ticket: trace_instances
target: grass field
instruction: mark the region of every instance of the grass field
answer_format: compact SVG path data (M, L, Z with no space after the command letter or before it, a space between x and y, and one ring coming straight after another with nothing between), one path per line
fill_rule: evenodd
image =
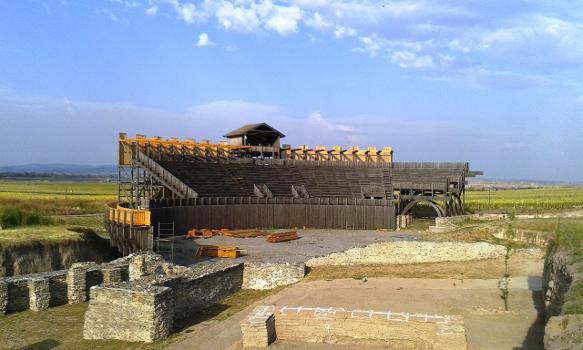
M0 182L0 212L8 208L12 208L43 215L62 215L96 213L102 212L104 204L115 201L117 197L117 185L113 183L58 182L44 181L27 181L5 180Z
M514 210L519 211L538 211L560 209L583 208L583 187L571 187L567 188L549 188L527 189L502 190L494 191L467 191L465 201L467 209L474 211L483 211L487 210L506 211Z
M117 184L111 183L32 181L2 180L0 184L0 212L3 208L12 207L45 215L61 215L95 213L100 213L107 202L115 201L117 194ZM523 189L488 191L466 191L466 206L471 210L479 211L490 210L538 210L583 208L583 187L556 188Z
M61 226L35 226L31 227L23 227L5 230L0 231L0 247L5 247L31 241L46 242L72 240L82 240L83 235L78 232L73 231Z

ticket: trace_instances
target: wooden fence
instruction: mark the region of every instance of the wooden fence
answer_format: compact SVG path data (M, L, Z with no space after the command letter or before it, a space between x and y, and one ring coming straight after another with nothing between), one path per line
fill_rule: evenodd
M227 228L233 229L252 228L291 228L296 227L350 229L394 229L396 224L395 217L395 207L392 200L378 200L345 198L266 198L240 197L238 198L199 198L183 201L183 206L168 206L170 201L161 201L153 204L151 208L153 223L162 222L174 222L176 234L180 235L193 228L210 228L214 229Z

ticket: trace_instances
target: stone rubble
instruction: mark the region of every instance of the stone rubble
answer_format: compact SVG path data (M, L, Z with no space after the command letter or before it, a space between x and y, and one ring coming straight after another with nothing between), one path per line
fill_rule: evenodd
M245 289L264 290L271 289L281 286L289 285L301 281L305 275L305 263L245 263L242 288Z
M482 242L476 243L454 242L433 242L411 241L401 241L399 242L387 242L374 244L361 248L355 248L321 257L311 259L306 262L306 266L345 265L390 264L408 264L452 261L466 261L498 258L506 255L506 247Z

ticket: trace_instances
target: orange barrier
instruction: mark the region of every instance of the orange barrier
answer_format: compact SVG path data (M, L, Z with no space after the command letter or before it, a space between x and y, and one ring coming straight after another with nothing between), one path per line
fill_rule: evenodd
M109 220L118 224L129 226L151 226L150 217L150 211L142 209L132 209L120 207L119 208L117 203L109 203L106 207L107 216Z

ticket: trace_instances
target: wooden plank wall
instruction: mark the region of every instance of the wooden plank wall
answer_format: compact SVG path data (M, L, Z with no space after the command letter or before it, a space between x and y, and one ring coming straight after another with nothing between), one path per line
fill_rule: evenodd
M120 225L112 221L106 220L105 222L105 226L110 236L110 242L111 246L116 247L119 252L124 256L135 252L153 250L153 230L149 227L133 227Z
M152 208L152 215L155 228L157 222L174 222L177 236L185 233L192 228L205 228L216 229L225 228L234 229L257 228L292 228L296 227L348 229L395 229L395 208L391 201L383 201L386 203L370 203L370 205L354 204L310 204L307 200L306 203L288 204L273 203L255 204L231 204L201 205ZM387 202L392 204L386 206Z

